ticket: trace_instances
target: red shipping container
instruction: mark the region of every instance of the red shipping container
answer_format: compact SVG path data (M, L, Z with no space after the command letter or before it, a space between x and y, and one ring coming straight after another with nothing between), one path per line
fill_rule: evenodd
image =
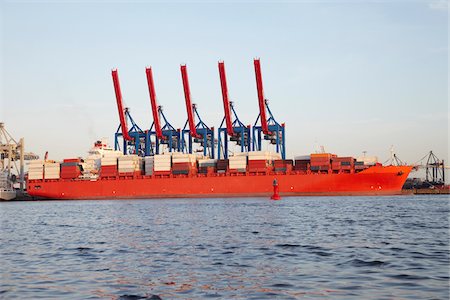
M82 162L82 159L80 158L70 158L68 159L64 159L63 162L64 163L78 162L78 163Z
M333 160L332 165L332 169L334 170L338 170L342 167L341 166L340 162L334 162Z
M267 161L265 160L249 160L248 163L248 167L250 168L257 167L255 168L260 168L267 167Z
M157 176L166 175L170 175L171 173L171 171L155 171L154 170L153 175L159 175Z
M335 157L331 159L334 161L343 162L353 162L354 158L352 157Z

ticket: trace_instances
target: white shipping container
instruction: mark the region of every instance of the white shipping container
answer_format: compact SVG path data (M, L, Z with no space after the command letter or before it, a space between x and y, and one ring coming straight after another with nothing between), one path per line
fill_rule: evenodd
M43 165L44 164L44 160L30 160L32 161L28 161L28 165L34 165L38 164L39 166L39 164Z
M40 170L44 170L44 167L42 166L36 166L38 167L34 167L30 168L29 166L28 170L30 171L34 170L39 171Z
M374 165L378 162L378 158L375 156L366 156L362 157L358 157L356 160L356 161L365 163L363 164L365 165Z
M154 171L170 171L171 169L170 165L169 167L163 166L155 166L154 169Z
M273 159L269 156L252 156L250 157L249 155L249 161L256 160L271 160Z
M29 172L28 175L31 176L40 176L38 175L43 176L43 172Z
M102 158L101 160L101 164L102 166L106 166L117 165L117 159L113 158Z
M33 180L41 180L43 179L43 175L42 173L38 174L30 174L29 172L28 177L28 179Z
M231 156L233 157L229 157L229 161L247 161L247 157L243 156Z
M238 165L242 166L246 166L248 164L245 162L229 162L229 166L231 167L232 166Z
M171 159L165 159L155 158L154 163L158 163L161 162L166 163L166 162L170 163L171 161Z
M140 157L136 155L122 155L124 156L120 156L119 159L118 157L119 161L132 160L136 160Z
M270 155L271 152L265 151L251 151L247 153L249 154L248 155L249 157L254 156L261 156L261 155L263 156Z
M154 166L171 166L171 162L156 162L155 161Z
M294 159L295 160L310 160L311 158L311 156L309 155L303 155L299 156L295 156Z
M59 174L45 174L45 179L58 179L60 178Z
M245 164L230 164L229 167L230 169L245 168L246 168L247 165Z

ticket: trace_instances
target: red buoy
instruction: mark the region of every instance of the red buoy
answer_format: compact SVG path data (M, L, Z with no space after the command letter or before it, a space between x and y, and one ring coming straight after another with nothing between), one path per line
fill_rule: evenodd
M279 194L279 188L277 179L274 179L273 184L273 195L271 196L271 200L281 200L281 198Z

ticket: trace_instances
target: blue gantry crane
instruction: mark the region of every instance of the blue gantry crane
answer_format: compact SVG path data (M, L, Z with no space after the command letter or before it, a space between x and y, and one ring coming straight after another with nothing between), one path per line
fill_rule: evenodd
M197 110L197 106L191 102L191 96L186 65L180 65L183 85L188 119L187 120L182 131L181 144L182 151L184 151L192 154L193 150L193 143L199 144L202 148L203 155L214 158L214 145L215 141L214 132L214 127L207 126L202 120ZM195 116L197 116L199 122L195 125Z
M126 107L124 108L118 73L117 69L112 70L112 76L113 82L116 98L120 122L115 134L115 150L121 150L119 139L123 139L123 143L122 150L124 154L137 154L142 156L145 155L148 150L146 146L148 144L147 137L146 133L138 126L132 117L130 113L129 108ZM128 130L128 123L131 123L131 127Z
M229 99L224 61L219 61L218 65L224 109L224 117L218 130L218 159L224 158L228 159L228 144L229 140L240 146L242 152L247 152L250 150L251 140L251 125L246 126L241 122L236 113L233 103ZM225 128L223 126L225 122Z
M150 128L147 132L147 137L146 141L150 144L148 146L150 150L148 155L159 154L160 152L160 146L165 144L168 148L169 152L176 151L181 151L181 129L175 129L168 121L166 117L163 112L162 107L157 105L157 99L154 84L152 69L150 66L146 70L147 81L152 111L153 118L153 122ZM164 126L161 127L161 117L164 122ZM152 142L153 138L155 140L154 147Z
M254 64L258 98L259 108L260 112L253 127L252 148L253 151L262 151L262 140L265 140L276 146L276 152L281 154L283 160L286 158L285 138L285 124L278 123L270 110L268 100L264 98L263 85L260 62L259 58L254 60ZM267 120L266 108L269 115ZM257 125L259 120L261 124L260 126Z

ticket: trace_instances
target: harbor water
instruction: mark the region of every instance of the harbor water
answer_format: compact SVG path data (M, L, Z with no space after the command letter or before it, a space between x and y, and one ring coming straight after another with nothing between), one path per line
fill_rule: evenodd
M79 201L0 202L1 233L0 252L1 275L0 299L203 299L207 298L240 299L444 299L449 299L449 197L445 195L424 195L418 196L375 197L293 197L274 202L264 198Z

